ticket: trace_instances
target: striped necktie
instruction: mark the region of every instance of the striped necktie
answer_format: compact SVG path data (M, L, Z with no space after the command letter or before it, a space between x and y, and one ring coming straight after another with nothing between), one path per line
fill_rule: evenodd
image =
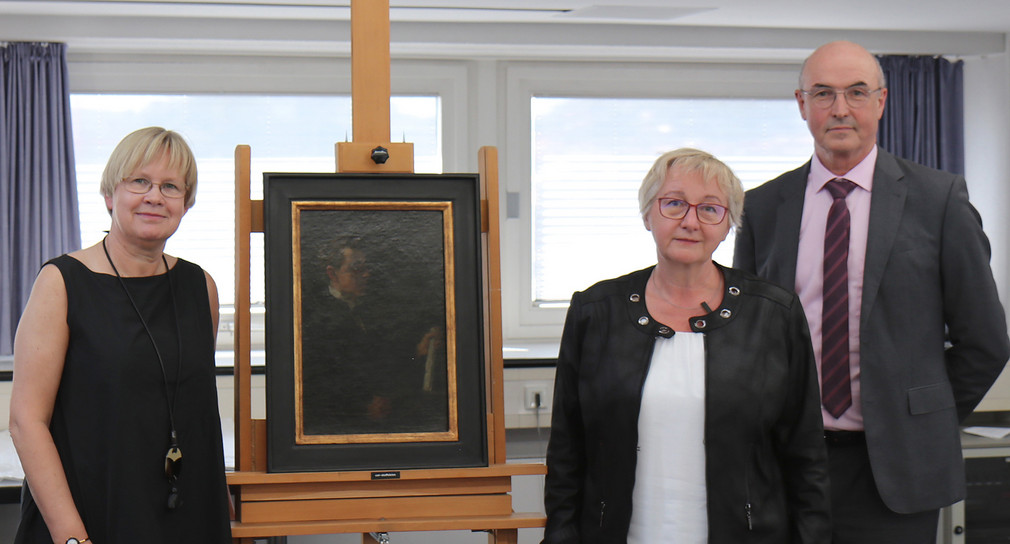
M840 417L852 404L849 361L849 316L847 263L848 259L850 218L845 198L855 188L855 184L845 179L837 178L828 182L826 186L834 199L828 213L825 234L823 268L822 348L821 367L822 403L827 411L835 418Z

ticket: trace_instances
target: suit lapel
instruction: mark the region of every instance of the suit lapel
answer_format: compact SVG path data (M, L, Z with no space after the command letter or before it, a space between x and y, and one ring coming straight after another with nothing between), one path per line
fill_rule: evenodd
M806 165L784 175L781 179L779 194L781 199L776 211L776 226L773 240L774 248L771 253L780 257L775 259L769 259L769 263L782 267L774 270L770 269L763 276L790 289L794 289L799 239L798 234L800 230L806 185L810 167L809 161Z
M874 171L869 222L869 227L864 269L861 320L861 329L865 324L876 297L884 271L898 231L907 194L907 186L904 180L904 176L893 156L882 149L878 149L878 155Z

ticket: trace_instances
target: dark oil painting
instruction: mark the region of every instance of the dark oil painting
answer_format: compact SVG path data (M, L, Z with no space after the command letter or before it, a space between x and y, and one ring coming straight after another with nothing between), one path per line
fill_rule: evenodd
M479 180L474 174L268 174L264 174L264 230L266 273L267 470L278 472L487 466L487 431Z

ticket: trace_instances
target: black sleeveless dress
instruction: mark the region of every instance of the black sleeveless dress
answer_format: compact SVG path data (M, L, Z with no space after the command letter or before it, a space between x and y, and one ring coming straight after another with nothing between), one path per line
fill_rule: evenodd
M164 361L170 400L174 399L174 420L183 459L177 486L182 504L172 511L167 506L170 487L165 475L164 458L170 443L169 411L163 374L153 344L117 277L93 272L74 258L64 255L48 262L60 270L67 288L69 345L50 427L75 503L94 544L173 543L231 543L221 430L216 391L213 332L204 273L200 267L180 259L166 275L123 279L149 327ZM51 537L26 483L23 488L22 517L15 543L51 543Z

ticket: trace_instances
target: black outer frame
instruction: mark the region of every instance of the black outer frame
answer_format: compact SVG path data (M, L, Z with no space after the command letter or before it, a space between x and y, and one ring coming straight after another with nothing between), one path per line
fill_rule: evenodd
M264 173L264 210L266 301L266 363L268 472L344 471L479 467L488 466L482 283L481 266L479 177L475 174L362 174ZM455 259L456 375L459 438L455 441L437 442L391 442L336 444L296 444L294 376L294 283L291 202L303 200L420 202L449 201L453 203L453 232Z

